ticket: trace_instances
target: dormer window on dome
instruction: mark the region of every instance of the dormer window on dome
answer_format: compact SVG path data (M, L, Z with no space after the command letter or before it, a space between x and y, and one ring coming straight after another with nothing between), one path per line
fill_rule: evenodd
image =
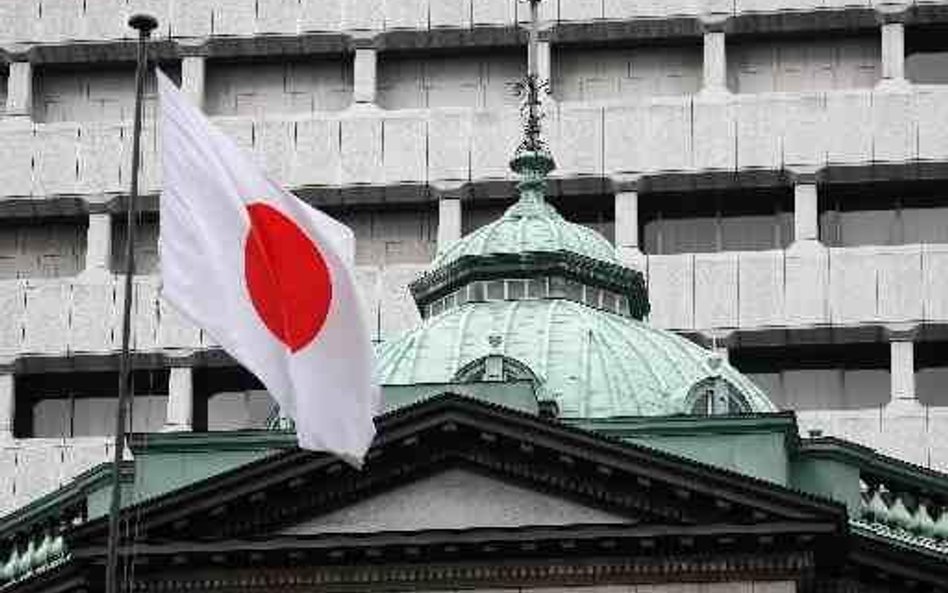
M722 415L736 415L750 413L751 407L741 393L730 382L720 377L711 377L701 381L691 389L687 400L686 407L691 414L703 416Z

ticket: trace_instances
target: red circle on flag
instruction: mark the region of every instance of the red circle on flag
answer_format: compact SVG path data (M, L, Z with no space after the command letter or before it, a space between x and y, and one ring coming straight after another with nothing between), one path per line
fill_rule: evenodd
M270 332L295 353L310 343L316 336L325 323L332 298L332 285L330 272L324 258L315 244L293 220L269 205L257 202L247 206L250 222L250 227L245 243L244 273L251 300L258 315Z

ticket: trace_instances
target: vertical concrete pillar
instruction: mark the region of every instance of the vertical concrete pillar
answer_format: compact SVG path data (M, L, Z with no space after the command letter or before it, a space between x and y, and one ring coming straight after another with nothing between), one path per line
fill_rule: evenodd
M899 83L904 82L905 77L904 70L904 25L900 22L890 22L882 25L882 80Z
M908 85L905 78L905 30L904 23L906 12L906 6L899 4L883 4L877 7L878 20L881 27L881 69L880 86L901 87Z
M33 71L32 64L27 61L16 61L9 64L6 112L6 116L30 117L32 113L33 93Z
M354 62L354 103L359 104L374 104L376 100L377 72L377 50L363 41L356 46Z
M107 212L89 213L87 233L85 268L84 274L110 274L110 269L112 232L112 224L111 215Z
M15 385L13 372L7 371L0 371L0 441L13 438L14 433L15 403Z
M450 245L461 238L462 228L462 208L460 196L456 195L442 195L439 199L439 213L437 239L437 250L440 253Z
M193 410L193 375L191 367L182 366L170 368L169 387L169 395L166 416L166 431L188 431L192 430Z
M727 85L726 76L727 72L726 39L725 26L727 22L727 15L706 15L702 17L703 35L703 82L701 92L705 94L711 94L727 92Z
M725 33L721 31L708 31L704 35L703 91L710 92L726 92L726 54Z
M900 400L916 400L914 361L914 331L899 331L890 333L890 362L891 396L893 401Z
M198 108L203 110L205 98L205 79L206 59L202 56L186 56L182 58L181 71L181 87L182 91Z
M552 81L552 52L551 43L547 35L541 33L540 38L537 44L536 49L535 64L536 62L538 76L541 81ZM528 46L528 52L532 52L535 48ZM533 59L528 57L528 60L533 61Z
M620 253L625 252L631 254L637 254L641 252L639 242L639 197L636 189L628 189L623 191L619 191L615 194L614 203L615 233L615 244Z
M798 175L794 185L794 244L816 244L819 239L819 223L818 218L819 214L818 195L815 174Z
M916 397L914 359L914 342L917 336L917 326L906 324L897 324L886 328L890 347L890 400L882 409L879 435L873 441L873 446L882 452L918 465L930 465L933 440L941 437L930 431L927 410Z

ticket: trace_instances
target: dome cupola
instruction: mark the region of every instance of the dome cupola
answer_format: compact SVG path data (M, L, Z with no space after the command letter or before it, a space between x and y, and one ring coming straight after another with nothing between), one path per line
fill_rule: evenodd
M392 390L428 385L434 389L475 383L512 386L526 381L539 401L552 401L563 419L768 412L777 410L762 391L719 356L671 332L653 328L645 322L650 307L642 273L621 265L610 242L593 230L565 220L544 198L547 176L556 166L540 135L540 88L531 52L531 71L519 86L524 102L524 139L510 164L519 177L517 201L498 219L443 249L427 272L409 286L423 319L420 325L399 338L381 344L379 351L380 382ZM492 390L505 405L516 406L513 390ZM531 40L535 44L536 24L534 19Z
M429 271L409 286L423 319L477 300L511 301L555 298L569 300L623 316L642 319L648 314L649 306L644 281L640 272L622 266L616 257L614 248L606 238L590 228L567 221L544 198L547 174L554 168L554 161L545 149L519 151L510 166L522 178L517 186L519 198L498 220L486 225L444 249L436 258Z

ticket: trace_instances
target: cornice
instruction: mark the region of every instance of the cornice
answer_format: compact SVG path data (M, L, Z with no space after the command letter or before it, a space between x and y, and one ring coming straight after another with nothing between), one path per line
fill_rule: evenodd
M199 451L215 452L222 451L258 451L264 449L288 449L297 447L296 432L283 430L240 430L224 432L196 432L136 433L129 435L129 446L136 455L147 455L153 453L193 453Z
M37 524L62 519L73 510L79 516L85 512L86 498L91 492L108 486L112 479L112 463L102 463L80 474L64 486L27 504L0 518L0 540L13 538L16 534L33 531ZM130 484L134 482L134 465L130 462L123 462L120 471L120 478L123 483Z
M716 554L710 557L684 554L628 558L599 558L576 560L560 558L553 562L542 559L530 561L387 564L366 564L354 566L312 566L293 569L277 568L230 568L212 572L179 570L177 575L167 573L151 578L140 578L135 590L160 592L193 591L196 584L213 582L215 586L231 591L257 591L278 589L288 591L351 591L353 586L360 590L400 590L514 587L603 585L672 582L679 583L748 580L795 580L813 572L816 563L811 552Z
M286 451L131 507L124 512L136 514L142 537L172 537L175 533L196 532L225 537L267 532L275 527L339 507L433 471L466 464L574 498L578 496L601 508L611 508L630 517L661 517L663 522L710 520L736 523L784 518L796 521L821 521L843 534L846 528L846 508L834 502L782 488L774 484L637 445L622 442L531 415L457 396L439 396L379 417L379 432L361 473L328 455L296 450ZM72 540L77 545L92 545L104 536L105 521L97 520L75 528Z
M602 419L587 419L569 423L584 429L617 437L646 436L678 436L694 434L734 434L738 433L779 432L792 439L796 438L798 431L796 416L793 412L780 412L772 414L748 414L736 416L687 416L608 418Z
M443 267L429 271L408 285L419 309L423 311L426 305L471 282L484 280L560 276L583 283L615 292L629 298L632 316L639 320L648 314L650 308L643 275L639 271L619 265L568 252L526 252L522 253L502 253L483 255L465 255Z
M883 455L870 448L833 437L821 437L801 440L797 454L798 458L823 458L832 459L858 467L860 471L868 475L873 475L881 479L888 485L897 485L915 490L926 490L948 501L948 474L911 464L901 460Z

